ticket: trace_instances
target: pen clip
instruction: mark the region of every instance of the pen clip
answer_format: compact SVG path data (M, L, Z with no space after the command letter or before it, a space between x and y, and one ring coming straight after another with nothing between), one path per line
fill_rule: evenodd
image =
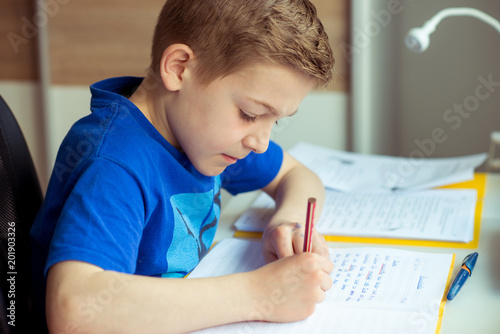
M465 257L462 263L462 268L468 271L469 275L470 277L475 266L476 261L478 256L477 252L469 254Z
M467 255L464 259L463 258L462 265L467 265L467 263L468 259L473 255L471 254Z

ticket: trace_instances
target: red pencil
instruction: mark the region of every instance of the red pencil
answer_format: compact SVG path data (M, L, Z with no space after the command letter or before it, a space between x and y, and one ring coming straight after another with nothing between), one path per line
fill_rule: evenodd
M316 198L309 198L308 201L306 220L305 231L304 243L303 248L303 252L311 252L312 250L312 233L314 226L314 214L316 203Z

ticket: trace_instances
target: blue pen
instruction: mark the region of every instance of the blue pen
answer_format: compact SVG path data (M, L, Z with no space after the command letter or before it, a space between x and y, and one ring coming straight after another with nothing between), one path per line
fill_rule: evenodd
M474 252L465 257L463 261L461 269L455 278L449 290L447 297L448 300L452 300L463 286L469 276L471 276L473 270L478 256L478 252Z

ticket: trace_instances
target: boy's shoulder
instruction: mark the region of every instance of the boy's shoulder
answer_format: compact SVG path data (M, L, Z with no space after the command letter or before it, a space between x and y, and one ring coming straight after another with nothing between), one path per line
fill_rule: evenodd
M77 121L71 128L61 144L57 158L56 165L66 171L73 170L78 164L82 167L93 159L102 158L112 161L127 169L144 167L137 164L150 164L153 159L164 158L163 154L171 155L166 142L141 112L124 94L140 84L142 78L115 78L99 82L91 86L92 97L91 104L91 113Z
M132 149L131 143L140 144L147 136L146 119L133 103L128 100L127 94L141 83L141 78L113 78L96 83L91 86L91 113L77 121L71 128L66 137L68 144L82 154L98 150L102 153L105 145L111 145L113 149L118 149L122 146L126 146L130 149ZM140 142L138 137L145 137Z

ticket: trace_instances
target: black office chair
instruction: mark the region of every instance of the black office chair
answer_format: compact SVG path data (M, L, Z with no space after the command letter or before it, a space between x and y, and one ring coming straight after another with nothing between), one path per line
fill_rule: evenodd
M45 319L34 312L32 294L29 233L33 222L42 202L42 192L30 153L20 128L10 109L0 95L0 257L1 279L0 283L1 307L0 332L8 334L47 333ZM15 304L11 304L14 300Z

